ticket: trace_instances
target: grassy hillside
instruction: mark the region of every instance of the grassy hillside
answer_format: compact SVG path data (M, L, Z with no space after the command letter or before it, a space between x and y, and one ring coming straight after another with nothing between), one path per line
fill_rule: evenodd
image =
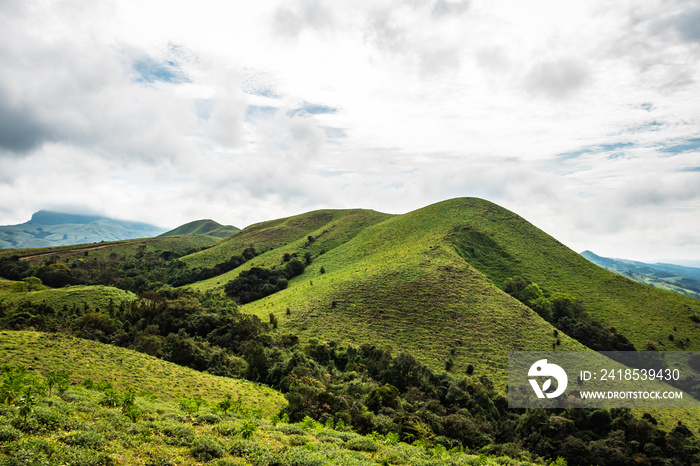
M227 274L196 284L197 289L215 288L234 278L243 270L255 267L279 267L285 253L311 254L313 262L303 275L292 280L288 289L243 306L242 310L266 319L271 312L279 321L280 331L296 333L303 337L391 346L396 354L402 351L409 352L434 369L443 370L448 360L452 360L454 373L463 373L469 364L473 364L479 373L494 376L499 384L504 382L508 350L548 350L556 340L552 327L528 308L504 293L463 259L445 238L465 215L461 206L444 204L399 216L372 214L372 221L362 225L356 221L357 216L370 214L365 211L319 212L266 223L245 230L214 247L183 259L193 261L216 256L221 248L227 247L230 253L254 243L256 249L270 249ZM561 334L559 349L582 349L581 345ZM353 229L352 234L342 234L342 227ZM309 235L316 239L309 245Z
M692 319L700 314L700 300L643 285L600 268L515 214L497 206L476 200L454 200L447 204L463 204L464 221L452 230L447 238L464 259L500 287L511 277L519 275L539 284L546 293L563 292L581 301L593 319L615 328L630 339L638 349L644 349L649 341L656 342L660 349L672 350L679 349L677 342L687 342L686 350L700 350L700 326Z
M585 251L580 254L593 263L613 272L643 284L679 293L696 298L700 298L700 268L687 267L671 264L658 263L652 264L635 261L602 257L595 254L590 251Z
M259 253L275 249L281 252L283 247L291 243L307 243L309 235L315 239L311 251L318 255L321 251L332 249L352 238L366 227L382 221L390 217L390 215L368 210L354 210L321 210L283 219L274 220L253 225L226 239L214 248L193 254L182 259L191 267L211 267L227 259L232 255L239 254L247 247L254 246Z
M262 408L266 416L276 413L286 404L283 396L278 392L247 381L209 375L140 353L126 349L60 334L48 334L37 332L3 330L0 334L0 365L22 363L36 373L45 375L49 371L67 371L72 381L79 384L90 378L96 383L109 381L117 390L124 390L129 387L167 401L177 401L183 398L199 395L210 403L216 403L230 394L235 398L241 394L244 405L251 409Z
M255 225L209 249L183 258L188 264L208 265L251 245L265 252L232 272L192 285L201 290L219 288L245 270L254 267L279 268L284 253L312 254L313 262L303 275L292 280L288 289L241 307L265 320L271 312L278 318L281 328L307 337L390 345L397 351L410 351L436 369L452 358L455 371L462 371L470 362L490 374L503 373L507 350L553 348L553 328L524 306L500 291L506 280L519 274L539 284L549 294L562 291L581 301L593 319L616 328L642 350L651 339L662 349L679 349L667 339L670 334L675 342L689 340L687 349L699 349L698 326L690 317L700 314L700 301L640 285L597 267L512 212L484 200L467 198L442 202L401 216L374 215L369 223L345 222L367 211L322 211ZM578 349L577 343L561 336L559 349ZM343 226L353 228L352 234L340 234ZM309 245L309 236L318 238Z
M61 261L70 260L83 260L87 257L105 259L114 254L120 259L125 260L148 253L159 254L165 251L171 251L178 254L187 254L202 248L206 248L217 244L220 240L214 237L201 235L203 236L169 237L161 237L111 242L94 243L69 246L38 248L0 250L0 258L8 258L16 255L22 260L28 260L35 263L39 263L53 256Z
M19 291L14 282L8 280L0 279L0 303L10 306L27 303L48 305L55 309L60 309L65 306L69 308L78 305L82 310L86 307L92 310L106 310L111 306L117 306L122 302L127 302L136 299L136 294L116 288L100 285L89 286L79 285L55 289L44 287L40 290L26 291Z
M272 464L305 465L337 464L361 466L383 464L406 465L488 465L505 464L518 465L543 464L539 457L511 448L510 455L474 453L427 444L413 446L399 442L398 435L374 433L366 436L360 435L330 421L323 425L309 418L293 425L273 412L281 406L270 389L189 373L176 367L160 367L157 361L76 341L66 345L63 338L26 332L3 333L0 343L13 351L22 348L35 356L27 373L19 372L15 363L0 372L4 395L11 395L0 407L0 465L95 465L263 465ZM61 366L51 353L70 351L76 355L75 372L65 384L54 385L51 392L46 391L47 363L53 371ZM146 385L118 368L120 364L142 371L145 364L160 379L160 385ZM211 402L199 405L169 401L183 384L191 385L184 395L191 399L191 393L196 391ZM241 405L224 406L222 395L241 395ZM100 369L103 380L97 382L90 376ZM119 364L104 364L103 359L114 358ZM94 353L88 358L80 355L85 352ZM111 381L114 389L104 384ZM175 386L172 392L163 389Z
M190 222L160 235L160 237L167 237L187 235L204 235L222 238L232 235L241 230L239 228L229 225L222 225L209 219Z

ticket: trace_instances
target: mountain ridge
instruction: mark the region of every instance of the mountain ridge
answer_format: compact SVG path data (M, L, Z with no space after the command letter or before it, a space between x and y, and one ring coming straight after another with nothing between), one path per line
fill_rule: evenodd
M152 237L161 233L165 230L156 226L140 222L112 219L104 216L72 214L43 210L34 213L29 221L22 224L0 226L0 249L34 248L73 245L106 241L117 241L131 239Z
M648 263L623 259L610 258L599 256L591 251L581 251L581 256L598 265L612 272L640 283L654 287L671 291L700 299L700 268L683 266L675 264L663 263Z

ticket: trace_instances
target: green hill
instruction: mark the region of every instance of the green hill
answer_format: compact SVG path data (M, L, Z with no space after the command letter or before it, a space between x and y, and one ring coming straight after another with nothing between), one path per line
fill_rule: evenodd
M279 320L280 328L311 338L390 345L397 351L409 351L434 368L442 367L449 358L454 362L453 370L458 373L471 363L488 374L504 374L507 350L544 350L553 348L553 327L528 308L501 291L507 279L519 275L539 284L547 294L565 293L582 302L593 320L615 328L642 350L649 340L673 350L678 348L667 340L670 334L676 342L690 340L686 349L700 348L694 315L700 315L700 301L640 285L599 268L512 212L481 199L452 199L404 215L390 216L367 211L321 211L255 225L206 250L183 258L188 265L207 266L252 245L261 254L234 270L191 286L201 290L220 289L244 270L254 267L281 268L284 254L311 255L313 261L304 274L290 281L289 288L240 308L264 319L272 312ZM580 348L576 342L560 336L560 349Z
M222 225L212 220L207 219L190 222L160 235L162 237L167 237L187 235L205 235L214 237L223 238L234 234L240 231L240 229L234 226L228 225Z
M108 244L103 247L20 251L0 255L0 275L16 281L0 281L0 322L5 328L59 331L131 348L203 371L265 383L285 393L289 417L297 421L309 416L326 424L343 422L361 433L398 434L402 439L432 448L438 444L493 454L519 455L524 450L554 460L560 454L573 464L622 464L638 457L642 461L693 454L698 423L697 413L681 410L648 410L632 413L622 410L548 412L508 410L505 395L508 350L590 350L601 343L588 335L593 332L607 344L665 349L697 349L700 301L638 284L599 268L515 214L485 200L464 198L442 202L399 216L364 210L322 210L253 225L224 239L190 235ZM146 379L151 368L142 366L131 372ZM613 444L621 430L629 442ZM539 301L524 297L524 290L534 293ZM57 288L42 288L36 277Z
M147 393L165 401L178 401L183 398L199 395L210 403L215 403L229 395L236 399L241 394L243 405L251 409L262 408L265 415L270 416L278 412L286 403L283 396L278 392L248 381L210 375L127 349L64 335L59 333L51 334L36 332L3 330L0 334L0 366L23 364L36 374L46 374L50 371L64 371L70 374L71 381L80 384L89 379L96 383L108 382L121 391L131 387L138 392Z

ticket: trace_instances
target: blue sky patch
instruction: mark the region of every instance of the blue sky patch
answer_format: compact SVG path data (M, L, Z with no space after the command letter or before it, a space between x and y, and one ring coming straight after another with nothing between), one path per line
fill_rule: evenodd
M337 109L333 107L322 105L310 104L305 102L302 106L296 109L289 110L286 114L290 117L308 114L312 115L329 114L333 114L337 112Z
M625 155L623 149L634 146L634 143L630 142L619 142L621 143L605 144L585 147L578 150L558 154L557 158L564 160L568 160L577 158L585 154L591 154L605 152L614 152L608 157L613 158L618 158Z
M246 121L253 121L257 120L266 119L273 117L278 110L278 108L270 106L263 106L249 105L246 110L246 114L245 117Z
M158 81L177 84L181 83L190 82L176 62L169 60L163 62L159 62L149 57L137 61L133 64L133 68L139 75L136 81L138 82L153 83Z
M691 138L686 140L686 142L678 144L669 145L658 150L661 152L672 154L677 154L694 151L700 150L700 138Z

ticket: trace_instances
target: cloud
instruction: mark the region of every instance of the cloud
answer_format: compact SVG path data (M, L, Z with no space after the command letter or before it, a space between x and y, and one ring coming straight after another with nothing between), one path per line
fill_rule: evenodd
M444 0L437 0L434 4L432 10L433 15L440 17L445 16L459 15L465 12L470 8L472 3L471 0L454 1Z
M10 155L23 154L39 146L44 142L52 139L51 131L39 118L25 102L14 102L7 92L0 91L0 149L6 149L0 152L0 158L3 154Z
M573 95L587 84L590 79L590 73L587 67L582 61L571 58L565 58L556 60L542 61L534 64L526 74L524 82L525 87L531 94L539 96L545 96L554 99L561 99L569 97Z
M296 38L305 30L323 31L332 28L334 24L334 19L331 13L326 9L325 5L317 0L302 0L291 3L286 3L278 7L273 14L272 19L272 29L274 34L287 38Z
M194 122L190 114L192 104L172 91L175 65L171 64L168 72L145 54L132 48L122 49L106 44L86 42L79 35L47 37L40 32L41 27L28 21L13 25L2 34L6 39L0 49L0 59L4 63L0 72L0 118L4 123L0 132L0 146L10 153L23 156L49 142L66 144L90 148L96 153L112 158L129 158L152 159L182 156L188 149L188 142L183 136ZM136 73L143 82L135 82L131 79ZM164 86L154 86L158 80Z

